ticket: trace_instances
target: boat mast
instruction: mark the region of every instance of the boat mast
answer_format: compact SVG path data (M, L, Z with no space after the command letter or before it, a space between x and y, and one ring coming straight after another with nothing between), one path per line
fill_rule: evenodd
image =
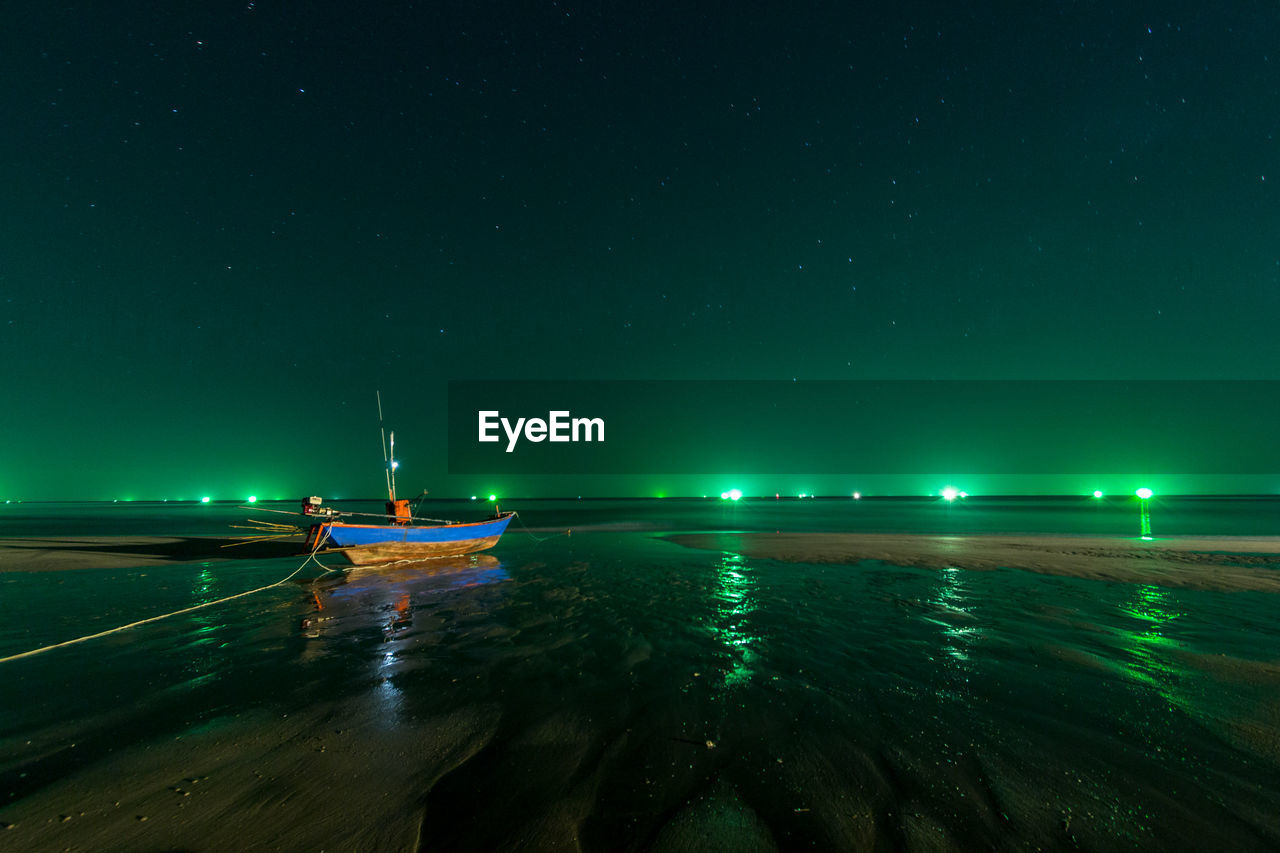
M388 467L390 485L389 486L390 500L394 503L396 500L395 471L398 465L394 458L394 431L390 432L390 457Z
M380 430L382 438L382 445L384 457L386 484L390 501L395 502L394 465L394 432L391 433L390 448L390 454L388 450L388 445L386 431L384 426L380 395L380 390L376 390L377 398Z

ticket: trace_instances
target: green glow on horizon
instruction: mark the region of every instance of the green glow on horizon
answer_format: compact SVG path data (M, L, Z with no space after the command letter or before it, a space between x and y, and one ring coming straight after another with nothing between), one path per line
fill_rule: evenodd
M206 496L205 496L201 498L201 503L205 503L206 504L210 502L210 497Z
M1135 495L1141 499L1146 500L1153 496L1153 491L1149 488L1144 487L1136 490Z
M495 494L490 494L488 497L488 501L492 502L496 502L497 498Z
M1103 492L1100 490L1096 490L1092 493L1094 498L1099 498L1103 497Z
M953 487L949 486L940 491L941 496L946 500L950 502L955 500L961 493Z
M247 498L248 503L254 503L257 501L257 497L253 495L252 495Z

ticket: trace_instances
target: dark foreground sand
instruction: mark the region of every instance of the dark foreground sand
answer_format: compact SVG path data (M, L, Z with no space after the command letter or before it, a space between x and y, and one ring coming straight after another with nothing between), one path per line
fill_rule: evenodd
M901 566L935 569L955 568L982 570L1013 568L1040 573L1107 581L1224 591L1245 590L1280 592L1280 537L1163 538L1152 540L1092 537L889 534L819 533L705 533L672 535L664 538L686 547L738 553L748 557L798 563L854 564L869 559Z
M303 554L303 538L246 542L235 538L190 536L186 537L81 537L0 539L0 573L14 571L55 571L79 569L136 567L175 563L241 559L266 559Z
M381 726L387 715L375 692L337 705L301 708L290 713L246 711L197 725L187 732L121 751L43 787L16 803L5 803L0 823L0 850L45 851L277 850L286 851L414 851L419 844L422 790L482 749L493 737L499 712L489 707L469 707L408 726ZM75 751L73 728L64 737L46 730L32 738L45 749ZM24 766L42 757L12 742L15 765ZM544 829L552 837L571 837L572 825Z

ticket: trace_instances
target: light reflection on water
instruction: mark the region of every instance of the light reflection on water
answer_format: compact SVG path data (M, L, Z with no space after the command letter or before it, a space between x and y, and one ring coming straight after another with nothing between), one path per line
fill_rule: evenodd
M931 603L940 608L942 632L947 655L960 665L969 660L968 646L980 636L980 629L962 621L972 619L972 606L966 601L964 581L966 573L955 567L948 567L938 571L939 583Z
M195 629L189 632L192 638L188 643L189 652L187 656L187 687L191 688L217 678L218 673L220 637L226 626L222 619L226 615L217 608L203 608L193 612L190 619ZM209 562L201 563L195 578L189 606L202 605L225 596L218 586L217 575Z
M754 634L749 623L752 614L756 608L753 572L744 556L734 553L722 554L716 568L715 613L709 627L716 638L723 644L726 662L723 666L723 684L726 689L746 684L751 679L753 662L757 654L755 648L762 639Z
M1182 692L1183 669L1174 662L1173 657L1182 647L1181 643L1170 634L1174 621L1186 615L1178 609L1167 589L1155 585L1145 584L1135 586L1130 597L1118 608L1138 627L1117 629L1121 645L1128 658L1127 672L1129 676L1154 690L1171 705L1184 705L1188 699Z

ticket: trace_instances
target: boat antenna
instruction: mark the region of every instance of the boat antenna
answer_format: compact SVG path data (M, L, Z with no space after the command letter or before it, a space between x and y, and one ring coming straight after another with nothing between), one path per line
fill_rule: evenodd
M382 438L386 483L390 500L394 502L395 498L394 479L393 471L394 467L393 455L394 451L394 431L391 435L391 450L389 454L386 432L383 422L383 415L379 390L376 391L378 408L380 430Z

